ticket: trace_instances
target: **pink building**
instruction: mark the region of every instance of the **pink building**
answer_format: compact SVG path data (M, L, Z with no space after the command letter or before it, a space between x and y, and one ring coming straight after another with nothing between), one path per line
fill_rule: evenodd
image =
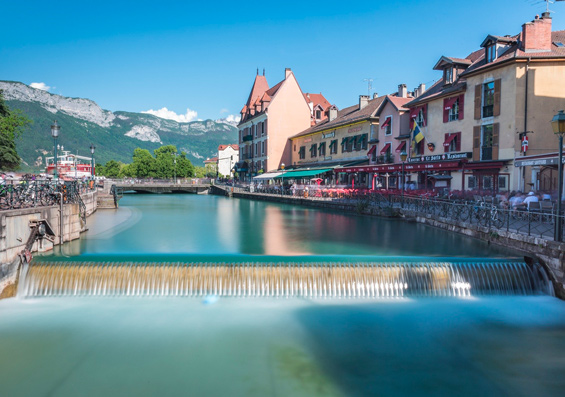
M316 106L311 108L295 77L289 67L285 71L285 78L277 84L270 88L264 75L257 74L247 101L241 112L241 120L238 125L239 133L240 160L236 167L241 179L247 180L261 172L279 169L282 163L290 164L290 146L288 138L310 127L312 122L312 111ZM317 100L316 105L321 103Z

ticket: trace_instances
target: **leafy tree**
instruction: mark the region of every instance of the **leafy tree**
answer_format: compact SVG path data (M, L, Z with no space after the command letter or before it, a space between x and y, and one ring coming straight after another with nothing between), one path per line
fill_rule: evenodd
M156 176L156 160L152 156L148 150L144 149L136 148L133 154L133 161L131 165L131 172L133 176L143 178Z
M191 162L186 156L186 152L181 152L177 159L177 176L181 178L188 178L193 177L195 173L193 164Z
M168 179L173 178L175 171L175 157L177 153L177 148L173 145L167 145L158 148L154 150L156 165L156 177L161 178Z
M123 165L118 162L114 160L109 160L101 171L101 175L103 175L110 178L118 178L120 174L121 169Z
M20 136L25 126L32 122L28 119L18 110L13 111L9 109L4 100L2 95L2 91L0 89L0 169L13 170L18 168L20 163L20 158L16 150L15 139Z

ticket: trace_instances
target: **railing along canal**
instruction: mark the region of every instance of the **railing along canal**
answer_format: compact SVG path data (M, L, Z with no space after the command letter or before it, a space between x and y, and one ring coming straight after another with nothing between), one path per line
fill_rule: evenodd
M502 231L549 239L555 238L557 220L561 217L561 225L565 224L564 213L557 214L555 208L549 202L526 208L513 209L503 207L490 198L478 198L474 200L453 200L429 197L422 197L385 193L377 191L349 189L345 188L323 189L303 187L294 189L288 188L282 189L278 186L260 187L239 187L235 186L233 191L242 193L264 195L353 204L360 210L375 208L393 210L402 215L432 217L438 219L461 223L466 227L475 228L485 228L492 233Z
M9 181L0 185L0 210L9 210L51 206L58 205L62 199L64 204L74 203L79 205L80 215L83 220L86 220L86 207L81 198L81 194L94 190L86 183L75 181L58 182L50 180L23 180L21 181Z

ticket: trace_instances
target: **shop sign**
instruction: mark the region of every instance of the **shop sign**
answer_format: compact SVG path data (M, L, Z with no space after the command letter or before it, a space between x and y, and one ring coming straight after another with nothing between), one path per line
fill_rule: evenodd
M304 141L304 143L307 143L312 142L312 138L306 138Z
M322 134L323 139L331 138L335 137L335 131L333 131L329 133Z
M559 163L557 155L556 157L544 158L535 159L521 160L516 159L515 162L515 166L517 167L532 166L539 166L556 165ZM563 163L565 164L565 156L563 159Z
M460 153L447 153L435 155L421 156L408 159L408 162L423 162L438 161L455 160L471 158L473 154L470 152L464 152Z
M354 126L356 127L352 127L348 129L348 133L353 133L358 132L362 130L362 126Z
M325 158L324 156L324 161L331 160L332 160L332 156L326 156Z

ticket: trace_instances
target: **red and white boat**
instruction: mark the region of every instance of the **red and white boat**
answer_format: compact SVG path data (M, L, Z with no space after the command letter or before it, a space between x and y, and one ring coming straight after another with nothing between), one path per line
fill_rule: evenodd
M94 174L92 171L92 158L88 157L80 156L77 154L73 154L69 151L65 151L61 145L60 150L61 154L57 156L57 172L60 177L72 178L79 179L85 177L90 177ZM54 157L46 157L46 173L49 175L53 175L55 170Z

